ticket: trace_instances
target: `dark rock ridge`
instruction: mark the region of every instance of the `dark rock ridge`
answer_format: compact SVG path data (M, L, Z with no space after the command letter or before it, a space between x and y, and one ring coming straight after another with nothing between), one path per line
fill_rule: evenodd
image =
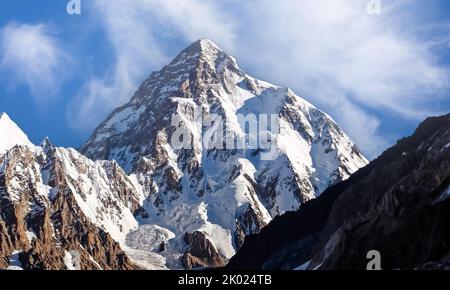
M310 269L366 269L368 261L366 255L371 250L378 250L381 255L381 265L383 269L413 269L417 268L436 269L448 269L450 254L450 172L450 115L429 118L420 125L412 136L402 139L367 166L359 170L347 180L329 188L320 197L305 204L296 212L291 212L276 218L257 235L248 236L239 252L232 258L227 267L231 269L294 269L302 265Z

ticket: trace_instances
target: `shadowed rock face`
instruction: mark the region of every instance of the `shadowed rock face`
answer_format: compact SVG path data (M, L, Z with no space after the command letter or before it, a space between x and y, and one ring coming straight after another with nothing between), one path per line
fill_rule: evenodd
M183 266L187 269L192 269L202 267L223 267L226 263L226 259L219 254L212 243L207 239L206 235L201 232L196 232L192 233L186 233L184 240L186 244L190 247L188 251L183 255L182 260Z
M450 239L448 221L450 210L450 115L428 119L419 126L413 136L403 139L364 168L356 172L351 178L328 189L318 198L306 204L297 212L293 212L277 218L257 235L248 237L238 254L232 258L228 266L235 269L250 268L293 269L309 261L309 269L365 269L368 262L366 255L369 250L379 250L383 269L440 268L448 267Z

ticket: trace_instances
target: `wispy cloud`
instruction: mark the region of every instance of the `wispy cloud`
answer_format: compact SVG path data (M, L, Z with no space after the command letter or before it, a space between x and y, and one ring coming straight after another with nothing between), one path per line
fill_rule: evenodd
M420 119L435 112L434 101L446 97L442 92L449 87L448 69L440 66L434 56L430 47L410 29L421 25L410 11L418 5L418 1L382 1L382 15L372 15L366 12L367 1L350 0L276 1L261 0L254 6L255 2L247 3L245 10L251 11L244 22L241 35L247 42L240 52L249 66L261 76L293 87L313 102L333 115L370 157L376 156L389 140L379 131L380 115L388 112L404 119ZM258 51L258 57L251 56L253 51Z
M70 61L70 57L65 53L57 39L54 31L49 25L43 24L24 24L12 22L1 29L0 34L0 69L8 72L8 75L12 76L9 81L19 84L25 84L30 89L31 93L37 102L41 103L49 100L59 92L65 75L67 70L67 65Z
M146 75L167 62L171 56L168 48L174 40L183 40L187 43L201 37L208 37L236 56L243 67L257 76L282 85L289 86L331 114L355 140L369 157L375 157L391 140L381 132L379 126L383 114L387 112L406 120L417 120L440 110L434 104L446 97L442 92L449 88L448 69L439 65L433 53L433 46L442 43L433 38L434 45L424 39L423 32L413 29L422 25L415 10L422 4L419 0L397 1L382 1L382 15L370 15L366 9L368 1L356 0L306 0L210 1L188 0L164 1L158 0L116 1L98 0L93 5L116 53L115 64L106 70L104 76L92 76L78 97L74 108L81 108L70 115L76 117L76 124L84 129L91 129L114 107L128 100L133 92Z

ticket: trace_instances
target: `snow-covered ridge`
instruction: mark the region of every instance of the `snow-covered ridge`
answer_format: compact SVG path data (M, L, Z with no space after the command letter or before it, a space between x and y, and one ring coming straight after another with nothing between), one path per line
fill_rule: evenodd
M55 179L64 179L64 183L77 202L77 205L91 222L109 233L118 243L125 244L125 235L137 227L137 223L132 213L134 208L138 208L144 199L131 180L114 161L92 161L73 149L58 148L54 147L46 141L45 147L30 147L21 145L6 152L0 159L0 175L5 174L5 170L9 170L8 182L3 195L14 203L19 203L30 182L42 200L41 205L35 206L49 205L59 192L59 188L55 186ZM21 156L29 162L20 160Z
M31 221L39 221L44 211L53 211L62 206L62 211L69 209L64 219L74 217L73 224L80 222L89 227L84 221L102 231L106 232L124 250L130 250L126 245L126 235L138 228L138 223L134 216L134 212L142 205L144 197L139 186L135 186L135 181L125 173L115 161L93 161L87 158L74 149L58 148L53 146L47 138L40 146L17 145L5 152L0 158L0 209L4 206L19 208L27 218L25 226L27 230L26 235L31 246L34 239L42 239L42 232L34 231L40 225L34 225ZM96 230L91 228L93 232L87 232L78 226L59 225L67 221L52 212L51 221L51 229L54 242L47 241L49 247L60 247L60 243L67 245L66 235L81 235L94 234ZM66 254L60 258L64 260L65 266L70 270L69 256L67 252L72 253L73 246L69 246L66 250ZM97 265L102 261L93 259L92 255L87 263L93 263L95 268L104 268ZM84 247L79 244L74 252L77 256ZM118 249L106 248L111 256ZM68 208L61 203L62 198L69 203ZM152 268L164 268L164 262ZM15 250L27 249L28 245L24 245ZM3 214L0 210L0 220L7 218Z

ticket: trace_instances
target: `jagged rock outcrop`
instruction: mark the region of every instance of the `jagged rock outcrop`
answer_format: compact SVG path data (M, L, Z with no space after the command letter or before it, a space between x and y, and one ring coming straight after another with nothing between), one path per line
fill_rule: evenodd
M450 211L450 115L428 119L420 125L412 136L401 140L368 165L358 171L348 179L328 189L317 199L307 203L297 212L293 212L277 218L257 235L248 237L238 254L232 258L228 266L231 269L293 269L298 267L302 269L366 269L368 262L367 253L372 250L380 251L382 268L387 269L444 268L448 265L450 240L448 219Z
M131 213L133 209L138 208L140 203L138 194L126 175L115 162L92 162L72 149L55 148L47 141L40 147L21 145L15 146L0 157L0 268L45 269L137 269L119 245L121 240L130 229L138 226Z
M207 265L211 267L223 267L226 263L226 259L219 254L216 250L214 246L208 239L204 233L200 232L194 232L192 233L186 233L184 239L185 243L189 246L189 250L182 256L182 261L184 268L189 269L193 269L206 266Z

